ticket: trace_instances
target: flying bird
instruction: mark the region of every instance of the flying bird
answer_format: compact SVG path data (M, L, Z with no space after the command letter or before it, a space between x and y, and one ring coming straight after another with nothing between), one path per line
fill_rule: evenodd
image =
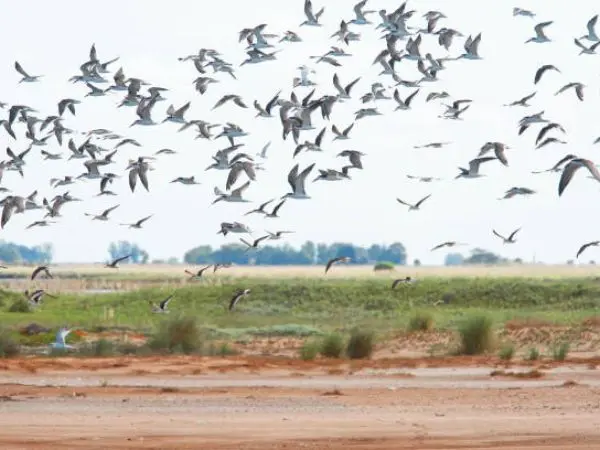
M559 197L561 196L568 185L572 179L576 171L584 166L596 180L600 182L600 173L594 163L588 159L580 158L574 158L569 161L564 167L561 177L559 181L558 189L558 193Z
M409 211L415 210L419 210L420 207L422 203L424 203L427 199L431 197L431 194L428 195L424 197L415 204L406 203L398 198L397 199L398 202L404 205L409 206Z
M154 313L169 313L169 311L167 308L169 303L172 299L174 296L174 294L171 294L159 303L159 305L154 304L150 304L152 305L152 307L151 311Z
M589 242L582 245L577 252L576 257L577 258L588 248L592 246L596 246L600 245L600 241L591 241L593 242Z
M233 310L239 301L243 298L249 295L251 291L250 289L242 289L244 290L240 290L236 291L230 301L228 309L229 311L233 311Z
M26 72L18 61L15 61L14 65L15 69L22 77L19 83L25 82L29 83L33 82L37 82L44 75L36 75L34 76L30 75Z
M111 262L105 265L105 267L110 268L117 268L119 267L118 264L123 261L131 257L133 255L127 255L115 259Z
M351 260L351 258L342 256L343 257L337 257L329 260L326 265L325 268L325 274L327 274L327 273L334 264L341 263L349 263Z
M31 280L34 280L39 274L44 273L46 277L50 278L51 279L53 278L52 274L51 274L48 266L44 265L43 266L39 266L35 269L34 270L31 275Z
M514 239L516 234L520 231L520 227L514 231L507 237L505 237L500 234L495 230L492 230L494 235L498 237L503 240L503 243L508 244L514 243L517 241Z

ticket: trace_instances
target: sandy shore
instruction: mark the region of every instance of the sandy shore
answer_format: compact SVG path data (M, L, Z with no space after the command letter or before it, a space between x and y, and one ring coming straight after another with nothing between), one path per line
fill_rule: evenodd
M356 365L340 362L306 364L302 362L245 358L179 358L45 359L41 358L2 361L0 367L0 449L66 448L71 449L245 449L251 450L298 449L324 450L329 449L600 449L600 372L591 363L541 367L499 367L484 360L462 360L426 365L385 362L366 362Z

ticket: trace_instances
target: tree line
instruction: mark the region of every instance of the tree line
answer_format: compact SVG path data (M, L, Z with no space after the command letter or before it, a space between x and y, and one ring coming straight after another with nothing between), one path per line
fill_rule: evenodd
M349 256L352 260L351 264L363 265L379 262L388 262L398 265L408 265L408 257L404 244L397 242L389 245L373 244L367 247L341 242L329 244L307 241L298 248L294 248L288 244L276 245L265 245L256 250L248 251L246 246L237 243L227 244L214 248L208 245L201 245L188 250L183 256L183 262L196 265L232 262L239 265L322 265L334 257ZM4 241L0 241L0 261L10 264L47 264L53 261L53 246L48 243L32 247ZM113 259L126 255L131 255L130 259L123 262L136 264L159 263L175 264L181 261L175 257L164 260L151 260L148 252L135 243L127 241L110 242L107 259ZM456 253L447 253L444 265L503 264L511 261L485 249L475 248L467 255ZM412 265L420 265L420 260L414 259ZM523 262L518 259L512 262Z

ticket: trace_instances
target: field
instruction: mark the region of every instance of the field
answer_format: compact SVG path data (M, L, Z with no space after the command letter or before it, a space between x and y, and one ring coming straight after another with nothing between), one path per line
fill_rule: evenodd
M0 406L10 422L0 430L1 448L102 448L303 449L599 448L600 370L600 283L593 266L421 267L398 268L389 272L374 272L372 267L335 266L325 277L322 267L238 267L206 272L201 280L190 280L182 266L124 266L116 271L98 266L52 266L53 279L28 280L32 267L11 268L0 273L0 353L10 357L0 361ZM75 328L66 340L77 347L73 352L48 351L58 326ZM39 288L55 296L30 310L21 291ZM153 314L150 307L172 293L168 314ZM229 300L237 289L252 290L229 312ZM417 281L391 288L392 280L409 275ZM35 322L48 331L27 334L23 328Z

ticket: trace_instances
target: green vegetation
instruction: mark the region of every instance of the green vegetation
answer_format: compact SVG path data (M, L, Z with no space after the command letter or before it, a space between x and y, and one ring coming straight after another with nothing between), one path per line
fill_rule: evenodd
M351 359L364 359L370 357L374 351L375 339L375 334L371 331L356 328L352 331L347 344L346 351L347 356Z
M210 278L200 282L110 294L64 293L52 291L58 298L48 298L38 307L31 311L14 307L16 303L22 304L23 296L20 292L0 291L0 324L10 329L9 338L27 345L45 345L53 341L57 326L79 327L89 331L120 329L136 330L152 337L149 344L153 351L213 354L229 354L232 347L211 347L211 341L230 341L264 337L290 336L309 339L300 357L310 359L318 354L336 358L359 354L346 348L353 330L376 330L381 339L400 330L431 332L435 323L436 330L457 330L462 353L473 354L489 351L493 348L494 328L500 328L509 320L535 320L542 323L581 324L584 318L600 315L600 284L593 279L457 278L423 278L400 289L391 290L391 278L369 278L342 279L338 278ZM33 322L52 329L49 333L30 337L18 335L17 328ZM101 343L89 350L90 354L110 354L114 352L138 353L132 345L114 348ZM169 305L170 315L152 314L148 302L158 302L171 293L175 295ZM234 311L228 311L227 306L233 292L242 287L251 289L251 294L240 302ZM368 348L368 338L353 343L353 348ZM74 343L78 337L72 333L67 340Z
M567 358L570 348L570 344L567 342L562 342L562 343L554 345L552 349L552 355L554 360L557 361L563 361Z
M396 268L395 267L394 263L386 261L382 262L380 262L376 263L374 267L374 271L392 271Z
M317 340L313 339L308 339L304 341L302 346L300 350L300 358L305 361L313 360L319 355L320 344Z
M163 322L157 333L151 339L148 343L149 348L154 351L170 353L196 354L201 354L204 348L202 331L194 318L186 317L183 316Z
M391 290L391 280L376 278L340 279L332 278L280 279L238 278L203 282L167 288L147 288L134 291L107 294L59 293L56 299L47 299L33 312L9 312L10 306L23 295L18 292L0 291L0 298L5 305L0 311L0 323L7 325L24 325L34 321L44 326L53 327L65 324L87 328L124 326L144 331L153 331L166 317L151 313L148 301L157 302L172 293L176 294L168 306L172 313L196 318L202 326L237 338L244 329L250 334L307 336L334 331L347 333L357 326L380 331L406 329L410 321L429 323L429 315L435 315L437 329L455 329L467 315L486 313L498 327L508 320L533 318L550 323L580 323L583 318L600 314L600 284L591 279L426 278L402 289ZM233 292L241 287L251 289L251 294L240 302L232 313L226 309ZM433 305L441 299L448 299L448 304Z
M14 243L7 242L3 240L0 240L0 261L13 264L21 264L25 263L30 264L39 264L51 262L53 254L52 244L46 243L39 246L29 247Z
M534 347L530 349L526 359L530 361L535 361L539 360L540 356L541 356L539 350L536 348Z
M433 330L434 326L434 319L433 314L427 311L416 311L410 318L408 324L407 330L410 332L415 332L420 331L424 332Z
M199 246L188 251L183 258L186 263L193 264L207 264L229 262L242 265L246 264L265 265L301 265L324 264L331 258L343 256L348 256L352 258L351 264L365 264L375 261L386 261L393 266L395 264L405 265L407 260L405 247L400 243L394 243L389 246L373 244L369 247L362 247L349 243L317 244L311 241L306 241L298 250L286 244L280 246L266 245L260 247L256 252L248 253L245 246L240 244L227 244L215 249L206 245Z
M486 353L493 349L494 345L493 321L490 317L483 315L476 315L466 319L460 325L458 329L460 336L460 346L459 353L466 355L476 355Z
M320 347L319 353L323 356L329 358L339 358L342 356L344 349L344 337L337 333L331 333L323 338Z
M500 350L498 355L500 359L507 361L509 361L513 359L515 353L515 349L514 345L510 344L505 344Z
M4 329L0 329L0 358L11 357L18 355L20 352L20 347L18 341L14 339L9 330Z

